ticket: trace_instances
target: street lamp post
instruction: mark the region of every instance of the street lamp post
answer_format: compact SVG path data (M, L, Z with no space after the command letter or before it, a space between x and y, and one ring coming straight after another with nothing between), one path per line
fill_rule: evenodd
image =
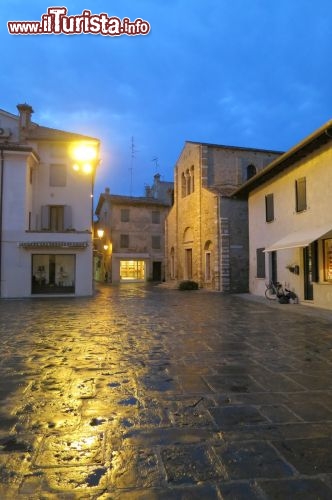
M92 287L93 289L94 275L93 241L94 231L93 221L94 209L93 205L94 189L94 181L97 167L99 163L98 146L97 148L96 142L81 142L73 144L71 151L71 157L73 161L72 167L74 171L85 176L91 176L91 215L90 219L91 231L92 260L91 265Z

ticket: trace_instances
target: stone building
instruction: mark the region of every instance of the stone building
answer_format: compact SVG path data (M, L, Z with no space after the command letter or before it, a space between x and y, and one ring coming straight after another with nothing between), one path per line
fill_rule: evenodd
M276 159L256 176L237 189L234 195L238 199L248 199L249 218L250 262L249 289L252 294L264 296L267 281L278 281L296 293L300 301L313 306L332 309L332 219L331 204L332 174L332 119L284 154Z
M248 286L248 246L247 205L246 201L233 199L230 195L237 187L261 170L269 163L281 154L280 152L257 149L208 144L187 141L175 166L174 204L166 220L166 280L178 281L190 279L198 282L200 286L220 291L231 292L247 291Z
M173 183L160 180L160 174L155 174L153 186L145 186L145 197L134 197L111 194L108 188L100 196L96 211L98 219L95 227L104 229L104 236L97 246L95 256L95 276L97 280L106 280L114 283L140 281L163 281L165 276L165 218L170 209L173 196Z
M99 156L99 140L91 137L46 127L34 123L31 118L33 111L31 105L21 103L18 107L18 116L0 109L0 297L24 297L61 294L74 296L91 295L93 291L92 282L92 197L93 179ZM83 152L88 153L90 163L85 156Z

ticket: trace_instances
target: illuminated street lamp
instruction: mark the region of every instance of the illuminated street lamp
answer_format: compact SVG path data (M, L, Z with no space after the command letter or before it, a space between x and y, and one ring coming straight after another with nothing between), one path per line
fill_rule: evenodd
M104 230L102 229L98 229L97 232L98 238L101 239L104 235Z
M74 161L73 166L74 171L80 171L87 175L92 173L94 169L94 165L96 161L97 157L97 151L96 147L90 144L83 143L79 143L74 145L71 152L71 155Z

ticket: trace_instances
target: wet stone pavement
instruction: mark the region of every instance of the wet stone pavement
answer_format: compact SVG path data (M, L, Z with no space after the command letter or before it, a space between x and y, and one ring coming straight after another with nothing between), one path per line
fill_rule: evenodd
M332 499L332 321L327 318L299 313L301 306L265 304L242 298L203 291L184 292L143 285L109 286L101 285L93 298L14 300L0 300L0 499L71 499L160 500L197 499Z

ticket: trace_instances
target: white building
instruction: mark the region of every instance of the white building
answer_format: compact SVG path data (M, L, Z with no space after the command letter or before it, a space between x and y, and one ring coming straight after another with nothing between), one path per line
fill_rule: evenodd
M249 248L250 260L249 287L251 294L264 295L266 282L271 280L280 282L295 292L300 300L312 305L332 309L332 213L331 206L332 178L332 120L331 120L273 162L233 193L238 198L248 197L249 217Z
M99 156L99 141L93 138L40 126L31 121L32 107L26 104L17 105L19 116L0 110L0 293L3 298L62 294L73 296L92 295L92 259L93 252L92 229L92 202L93 180Z

